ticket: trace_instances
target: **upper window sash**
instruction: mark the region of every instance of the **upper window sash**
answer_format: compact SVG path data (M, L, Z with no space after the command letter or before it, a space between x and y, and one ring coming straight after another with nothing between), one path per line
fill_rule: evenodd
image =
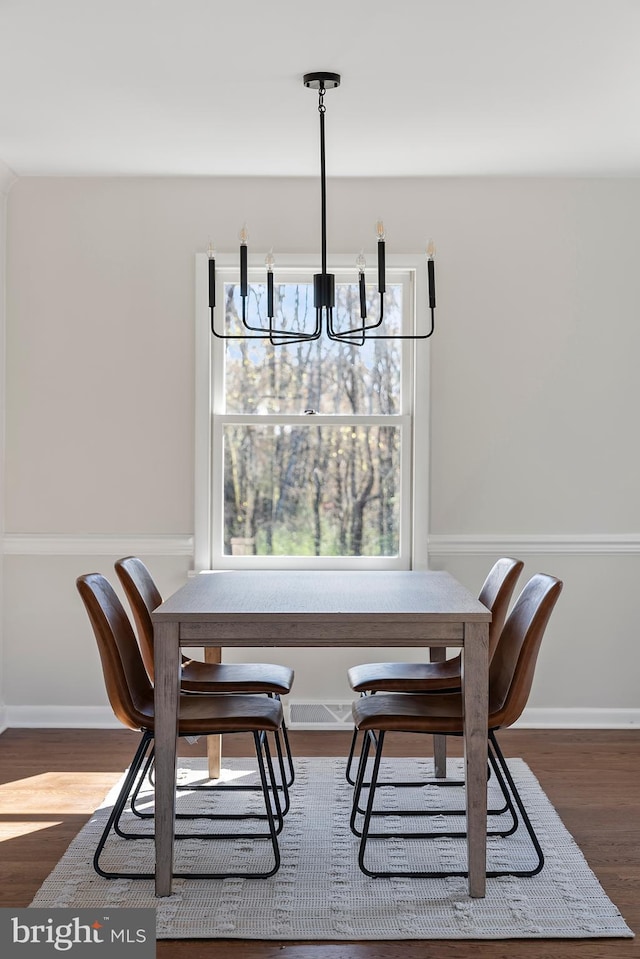
M402 286L402 315L403 331L408 333L415 322L415 271L387 262L386 278L388 287L394 284ZM235 342L211 336L212 390L212 412L216 415L228 414L225 392L225 344ZM400 388L400 408L397 415L410 415L413 404L413 368L412 355L414 346L410 340L403 340L399 345L402 372ZM303 283L313 285L313 269L318 264L308 258L282 256L286 265L280 270L274 271L274 284ZM223 329L225 304L224 289L226 283L239 283L239 266L237 261L231 267L224 264L228 257L216 257L216 329ZM336 264L332 271L336 276L336 283L357 283L358 274L351 258L344 258L344 265ZM249 256L248 283L253 284L266 283L266 268ZM375 273L371 270L366 282L373 284L377 282ZM275 347L276 351L284 347Z

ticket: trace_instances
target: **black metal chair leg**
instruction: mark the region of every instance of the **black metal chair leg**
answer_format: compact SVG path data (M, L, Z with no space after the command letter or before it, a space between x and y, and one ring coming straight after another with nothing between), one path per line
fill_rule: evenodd
M384 785L393 788L402 788L406 787L421 788L428 785L443 786L455 786L464 785L464 780L417 780L385 783ZM517 827L517 818L506 787L503 780L499 778L498 783L501 789L504 802L500 808L490 808L487 812L487 816L500 816L509 811L514 818L514 827L509 831L514 831ZM394 810L394 815L401 816L421 816L434 815L455 816L464 815L464 811L457 809L439 809L434 811L400 810ZM382 810L372 810L372 816L384 816L390 814ZM491 779L492 771L492 765L488 762L487 773L487 779ZM365 815L365 810L359 806L358 801L356 812L361 815ZM495 831L487 835L506 835L510 832ZM363 781L360 788L367 788L371 784ZM369 734L375 743L375 734L372 730ZM357 831L355 835L361 835Z
M501 789L505 803L502 809L497 812L489 810L488 815L499 815L508 811L511 815L511 823L494 829L487 829L487 836L504 838L514 833L518 826L518 819L508 790L495 759L490 752L489 760L494 769L497 781ZM372 805L368 817L412 817L449 816L466 817L466 809L419 809L401 810L375 809ZM390 837L410 839L441 838L466 838L466 830L442 830L405 833L394 830L393 834L369 832L368 839L385 839ZM364 782L364 768L368 759L368 750L365 756L363 743L364 766L359 764L358 775L358 784L353 800L350 827L354 835L361 838L362 832L356 825L356 816L366 814L366 809L361 809L360 800L362 789L372 785ZM370 733L365 733L371 743L376 738ZM381 785L376 779L376 789ZM385 788L394 784L384 783Z
M276 779L267 734L260 734L261 745L264 750L264 756L266 760L271 786L267 785L267 791L264 796L275 804L275 814L270 804L272 814L278 823L276 830L278 835L283 829L285 811L283 809L280 802L280 791L275 787ZM276 736L276 745L281 775L283 774L283 761L281 749L279 741ZM287 788L285 784L286 809L288 810L289 806L289 797ZM269 794L270 788L272 792L272 800ZM283 784L286 781L282 779Z
M364 777L373 736L367 731L364 731L363 740L357 774L352 803L352 808L350 820L350 829L354 835L359 836L362 834L357 830L355 823L359 810L360 797L364 783ZM371 781L367 785L371 789Z
M291 787L295 780L295 771L292 753L289 740L287 727L283 718L281 730L283 739L285 745L285 749L289 771L289 775L287 781L287 787Z
M265 753L270 772L269 784L268 788L275 792L274 801L276 808L275 816L278 821L277 833L282 831L284 817L290 809L290 798L284 764L284 758L278 733L274 733L274 738L280 776L280 783L278 783L273 767L272 759L268 743L267 734L263 732L259 734L265 747ZM228 813L198 814L176 813L175 820L188 819L207 819L242 820L246 819L259 820L264 820L268 818L266 814L252 813ZM218 791L221 795L226 791L255 791L260 790L261 786L255 785L249 786L229 784L215 784L213 785L197 785L193 787L193 791ZM191 833L182 833L175 838L211 838L209 834ZM281 790L284 797L284 804L280 803L279 794ZM252 834L239 834L234 834L237 839Z
M278 785L276 791L282 790L282 794L284 799L284 804L282 810L282 817L286 816L290 808L290 803L289 788L290 782L286 775L284 765L284 757L279 732L273 733L280 776L280 785Z
M370 828L374 805L375 792L377 787L384 740L384 732L380 731L372 773L369 795L362 828L358 859L359 867L363 873L374 878L391 878L398 877L413 878L468 877L468 870L436 871L413 870L409 871L374 870L365 865L366 848L369 840L398 838L409 839L417 839L454 836L461 839L466 837L466 833L451 834L446 832L439 832L435 834L421 833L402 833L395 831L383 834L370 832ZM515 869L487 870L487 878L496 878L504 876L531 877L540 872L544 864L544 857L541 847L493 731L489 731L489 752L491 764L499 782L504 785L505 795L511 794L517 806L536 854L536 863L532 869L520 870ZM358 786L358 802L364 776L364 766L359 769ZM505 836L511 835L517 827L517 817L512 803L509 802L515 825ZM352 824L356 814L356 800L352 813Z
M255 785L248 785L216 783L208 784L177 785L175 789L183 791L215 791L223 793L227 791L256 791L262 787ZM278 733L274 733L280 778L280 783L276 783L276 788L283 791L284 804L281 815L286 816L290 808L289 781L285 772L283 752ZM148 772L150 779L154 753L152 749L143 773L136 788L132 794L131 805L132 812L140 819L154 819L154 811L141 811L135 804L145 777ZM205 813L175 813L175 821L212 818L241 819L249 818L254 819L265 819L264 814L229 814L216 813L209 816ZM197 833L181 833L175 838L201 838L203 834ZM141 834L118 831L122 838L140 838Z
M122 814L126 807L127 799L129 799L130 808L132 808L133 798L139 794L147 774L154 755L153 737L150 737L147 742L148 754L144 763L140 761L136 774L137 781L133 780L130 787L129 797L125 796L119 813L116 817L113 823L113 829L116 834L124 839L133 839L138 838L139 834L125 831L120 824ZM133 770L136 760L135 756L129 771ZM137 812L138 818L146 818L146 814L141 814Z
M274 866L266 872L250 872L196 873L174 872L174 878L267 878L275 873L281 864L277 836L283 827L283 814L272 760L267 738L264 733L253 733L256 756L265 806L265 814L256 815L249 818L268 820L269 829L268 833L238 833L177 835L176 838L224 839L229 840L241 838L270 839L274 853ZM139 873L106 871L99 862L112 827L122 839L153 840L154 834L133 834L124 832L118 826L121 816L145 761L145 756L153 738L151 732L145 731L94 852L93 865L96 873L104 878L152 879L156 876L153 872ZM145 776L149 766L149 755L144 770ZM269 775L268 780L265 768L265 758ZM272 808L272 801L275 806L275 814ZM221 816L208 818L230 818Z
M97 845L93 858L93 866L97 874L105 878L137 878L137 874L125 874L105 871L100 865L100 858L109 834L114 824L119 821L127 800L143 761L146 752L152 737L149 732L145 732L138 747L122 786ZM150 874L144 878L153 878L153 874Z
M530 877L536 875L541 871L544 865L544 855L535 831L526 810L498 742L494 731L490 730L489 739L516 803L521 815L523 823L527 831L537 855L537 865L531 870L507 873L515 876Z
M146 777L149 776L149 782L152 783L152 771L154 767L155 749L153 745L150 751L143 771L140 776L138 783L131 794L130 805L131 812L139 819L150 819L154 817L154 813L140 810L136 804L141 789Z
M236 838L270 839L274 855L274 864L271 869L261 872L234 872L226 871L222 872L174 873L174 878L211 879L240 878L267 878L275 874L280 866L280 855L277 834L281 830L283 822L275 776L266 735L254 731L254 744L265 806L265 812L269 825L269 832L258 834L228 834L206 837L223 839ZM272 812L271 801L272 794L276 807L276 815ZM269 782L267 778L264 760L265 756L269 773ZM279 821L276 828L276 817Z
M194 820L215 820L233 821L248 820L261 821L269 818L265 813L216 812L214 813L199 812L195 813L175 813L175 821ZM290 806L289 794L286 785L282 787L277 783L267 742L265 751L268 753L271 773L269 789L274 789L277 794L275 801L276 810L275 817L278 822L277 832L281 833L283 826L283 818ZM180 832L175 835L175 840L190 839L203 839L210 840L218 838L226 839L233 838L260 838L259 834L243 832L226 832L217 836L209 832ZM153 833L127 832L118 826L120 815L113 828L121 838L133 840L153 837ZM280 744L276 740L276 745L280 775L284 778L284 762ZM139 812L137 814L140 819L154 819L154 812ZM279 790L283 788L285 799L284 810L279 800ZM144 777L142 774L135 789L135 794L138 794ZM245 787L251 791L261 790L261 786ZM223 794L225 788L223 784L218 788L219 794ZM260 733L261 737L266 741L266 733ZM209 787L194 787L194 789L209 789ZM148 760L144 770L148 769ZM281 782L286 781L281 777ZM153 748L150 755L153 756Z
M275 779L266 736L263 744L258 733L254 733L254 740L263 792L265 807L268 817L271 841L274 857L274 868L263 874L265 878L276 873L280 866L280 855L277 835L282 827L283 815L280 809L278 791L275 785ZM276 805L279 822L279 829L276 829L273 813L271 807L271 797L264 766L262 751L264 745L272 787L272 793Z
M286 724L283 718L281 729L274 734L274 739L278 740L281 733L285 748L285 752L287 759L288 773L286 776L282 771L281 780L281 787L285 795L285 810L283 814L285 815L289 808L288 797L285 792L292 786L295 779L295 772L292 754ZM231 791L251 791L261 788L257 786L249 786L241 784L206 784L208 785L184 786L178 785L176 789L207 790L212 790L223 789ZM281 697L276 694L268 694L270 698L274 698L281 702ZM282 763L278 765L282 770Z
M357 727L354 726L353 734L347 759L345 774L345 778L350 785L355 786L356 782L351 775L351 768L354 756L357 741L358 731Z

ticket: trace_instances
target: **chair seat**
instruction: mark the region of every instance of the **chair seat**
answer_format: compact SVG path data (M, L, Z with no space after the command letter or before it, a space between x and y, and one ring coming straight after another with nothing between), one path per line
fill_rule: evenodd
M372 730L435 733L463 733L462 696L458 693L427 695L388 693L381 693L374 696L363 697L354 703L352 709L354 721L357 728L363 731Z
M241 732L278 731L282 722L282 706L278 700L248 695L214 696L180 696L178 722L180 735L198 731L202 733L211 732Z
M275 695L285 695L289 693L293 684L294 672L288 667L274 664L256 663L233 663L212 664L194 660L187 660L182 663L181 688L186 692L219 693L271 693Z
M282 723L282 706L279 700L256 696L235 694L230 696L212 694L199 696L180 695L178 710L178 736L205 735L230 732L278 731ZM143 695L138 695L128 716L119 707L114 709L119 720L129 727L153 732L155 727L153 691Z
M458 689L461 681L460 672L462 658L458 655L443 662L435 663L368 663L351 667L348 671L348 680L354 692L425 692Z

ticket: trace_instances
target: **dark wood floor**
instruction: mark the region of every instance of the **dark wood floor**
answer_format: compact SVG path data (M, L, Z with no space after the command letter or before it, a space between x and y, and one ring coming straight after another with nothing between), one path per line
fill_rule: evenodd
M0 906L26 906L71 841L131 759L138 736L125 730L13 730L0 735ZM640 934L640 731L508 730L500 736L505 755L525 758L607 892L635 933ZM157 956L166 959L330 959L548 959L640 959L640 940L536 940L476 942L439 942L291 943L208 940L158 942ZM347 733L301 732L291 734L294 751L299 755L345 755L349 739ZM416 750L418 737L397 736L394 745L398 755L409 755ZM244 754L247 746L228 736L224 744L227 754ZM202 742L191 748L194 753L202 752Z

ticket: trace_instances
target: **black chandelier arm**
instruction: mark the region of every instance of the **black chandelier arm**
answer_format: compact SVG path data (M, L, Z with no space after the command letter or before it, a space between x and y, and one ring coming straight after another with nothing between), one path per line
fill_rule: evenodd
M281 329L275 329L273 325L273 317L269 316L269 324L268 337L271 344L275 346L288 345L292 345L316 340L320 338L322 331L321 321L316 312L316 320L315 329L311 332L297 331ZM283 337L279 342L275 337Z
M352 337L362 338L362 342L356 345L363 345L367 331L378 328L382 324L384 315L384 292L379 293L380 300L379 317L377 321L367 324L363 321L366 319L366 303L363 314L363 307L362 290L360 300L361 320L361 325L347 330L340 330L338 331L333 328L332 315L331 316L331 328L329 332L329 321L328 324L328 333L331 338L337 340L351 341Z
M268 339L272 345L276 346L306 342L319 339L322 333L321 310L316 309L316 325L313 332L307 333L259 327L252 327L245 324L247 329L256 330L253 334L242 333L238 334L221 333L215 329L215 309L212 305L210 309L211 332L217 339L250 339L263 340ZM327 310L327 334L330 339L337 342L349 343L362 346L366 338L370 339L423 340L431 337L435 330L435 310L432 306L430 310L431 322L429 332L422 334L382 334L366 337L365 332L380 325L380 323L354 328L348 331L336 331L333 326L333 316L331 310ZM281 337L279 341L274 338Z
M280 340L274 339L274 336L278 336L281 334L278 332L268 338L271 345L275 346L294 345L301 343L305 343L319 339L321 335L321 332L307 335L299 334L290 339Z
M243 340L250 339L263 340L269 335L268 331L254 334L254 335L245 333L231 334L218 332L215 328L215 316L214 309L210 307L211 331L214 336L219 339L236 339Z
M328 329L327 334L329 340L347 345L362 347L366 341L364 335L356 337L344 337L343 335L334 333Z
M319 337L321 330L316 323L317 336L315 331L309 334L299 331L291 331L283 329L275 329L273 325L273 314L268 315L269 324L268 327L251 325L248 320L246 314L246 302L249 294L243 291L241 286L242 313L241 320L244 328L269 338L273 345L282 345L286 343L291 343L302 342L308 339L313 339ZM273 341L273 337L275 335L283 338L280 344Z
M247 318L246 303L248 296L247 292L242 292L242 286L241 288L241 294L242 310L241 321L244 328L251 331L265 335L270 335L272 330L271 323L267 329L261 326L255 326L250 323ZM287 331L283 331L283 335L285 335Z
M315 329L311 332L307 333L299 331L275 329L271 323L269 327L253 326L243 321L245 329L255 331L251 334L244 333L234 334L218 332L215 327L215 308L210 306L210 318L211 332L218 339L244 339L269 340L272 345L277 346L289 344L295 344L319 339L322 332L321 325L317 317ZM277 337L281 338L278 342Z
M375 340L379 339L388 340L411 340L411 341L428 339L432 336L435 330L435 313L434 308L430 308L430 312L431 320L429 332L422 334L380 334L366 337L367 340ZM340 334L332 338L341 339Z

